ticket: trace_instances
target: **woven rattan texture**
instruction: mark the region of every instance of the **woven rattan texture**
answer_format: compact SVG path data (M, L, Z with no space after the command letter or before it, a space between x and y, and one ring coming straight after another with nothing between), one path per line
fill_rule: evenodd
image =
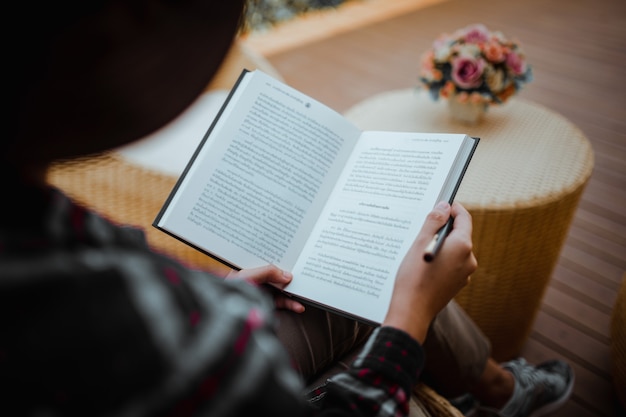
M152 223L176 182L176 178L151 171L128 163L112 152L86 158L56 164L51 168L48 179L51 184L57 186L78 202L98 212L114 222L136 226L144 229L149 244L156 250L167 254L192 267L212 270L218 274L228 270L216 261L153 227Z
M542 106L520 99L512 99L500 107L496 106L489 108L483 121L473 126L453 121L444 100L433 102L426 92L412 89L404 89L380 93L357 104L344 114L363 130L392 130L427 132L462 133L482 138L456 198L467 207L494 210L517 209L527 207L533 208L573 191L586 181L591 173L594 158L590 143L576 126L562 116Z
M458 294L456 299L491 340L494 358L503 361L517 356L528 337L558 257L585 184L583 183L560 198L534 207L504 210L492 210L470 209L473 220L473 234L475 253L480 266L472 276L472 282Z
M433 417L463 417L463 414L449 403L449 401L439 395L432 389L428 386L422 383L419 383L412 392L417 401L417 406L423 409ZM413 417L413 411L409 416Z

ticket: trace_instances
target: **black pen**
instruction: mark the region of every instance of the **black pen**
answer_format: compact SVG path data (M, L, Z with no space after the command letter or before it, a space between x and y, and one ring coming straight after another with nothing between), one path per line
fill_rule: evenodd
M424 260L427 262L431 262L439 251L442 245L444 240L452 229L454 219L451 215L448 220L437 232L434 236L430 243L426 246L424 256Z

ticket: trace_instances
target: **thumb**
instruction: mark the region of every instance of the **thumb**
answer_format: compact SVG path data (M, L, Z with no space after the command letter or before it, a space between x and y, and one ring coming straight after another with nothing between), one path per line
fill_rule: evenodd
M293 277L291 273L283 270L274 265L269 264L264 266L234 271L228 274L227 279L242 279L255 284L264 284L268 283L283 286L290 282Z
M426 220L422 228L422 233L426 234L430 236L434 235L448 220L451 214L451 207L449 203L445 201L440 201L427 216Z

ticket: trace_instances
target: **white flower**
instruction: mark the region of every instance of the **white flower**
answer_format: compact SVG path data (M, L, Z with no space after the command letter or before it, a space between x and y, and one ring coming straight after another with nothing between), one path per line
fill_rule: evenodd
M504 87L503 83L504 79L504 72L496 70L492 67L490 65L485 72L486 83L491 91L495 92L499 92Z
M452 50L448 44L444 44L446 45L442 45L434 51L434 57L435 61L440 62L447 62L451 56L452 52Z
M456 51L457 51L459 56L468 57L472 57L472 58L480 56L481 52L480 48L475 44L462 44L457 46Z

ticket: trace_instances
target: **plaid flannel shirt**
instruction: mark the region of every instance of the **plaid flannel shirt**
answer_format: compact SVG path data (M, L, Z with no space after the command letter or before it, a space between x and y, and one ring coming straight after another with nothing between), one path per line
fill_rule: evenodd
M407 416L410 392L423 366L423 348L405 333L389 328L377 328L350 369L334 376L327 383L305 396L303 383L290 364L285 350L274 334L273 303L261 290L242 281L224 280L201 271L192 270L149 249L141 230L118 226L76 204L55 188L24 188L11 191L26 197L13 200L18 206L4 202L0 212L0 416L244 416L257 415L288 416L331 415L354 416Z

